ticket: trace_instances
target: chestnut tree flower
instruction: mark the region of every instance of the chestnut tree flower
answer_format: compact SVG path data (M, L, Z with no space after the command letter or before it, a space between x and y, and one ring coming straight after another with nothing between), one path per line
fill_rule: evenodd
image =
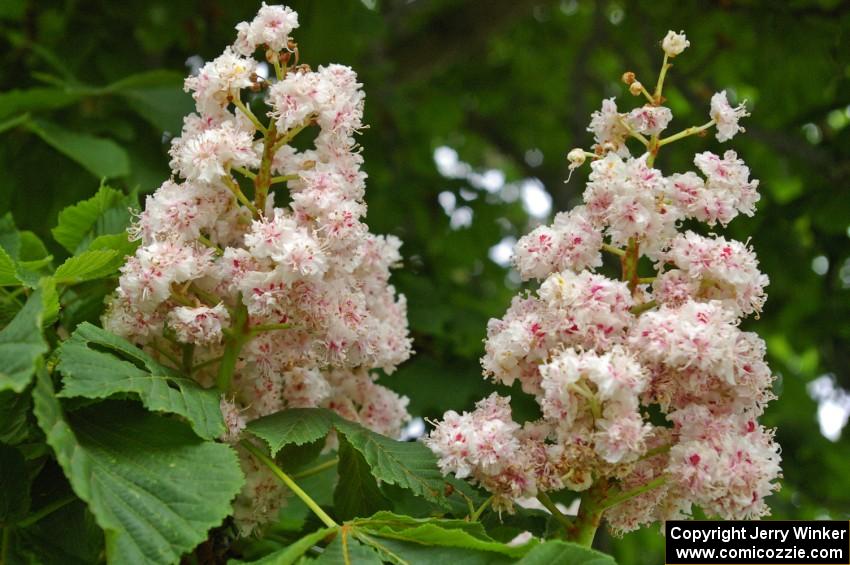
M689 44L684 34L671 32L662 41L665 58L654 92L650 94L631 72L622 76L634 94L643 94L650 103L622 114L612 98L590 117L596 152L572 149L568 156L571 171L589 160L591 169L581 205L557 215L551 225L539 226L516 243L513 260L522 278L541 281L535 292L517 295L502 318L489 320L482 364L485 376L509 387L518 380L524 393L534 396L542 416L537 421L515 422L507 397L493 395L478 403L472 412L448 412L426 439L444 472L469 480L493 493L493 507L510 513L520 498L534 496L565 525L565 536L588 545L603 517L617 535L651 523L688 517L695 504L709 515L727 519L754 519L770 513L764 499L778 489L780 455L772 433L757 422L772 396L773 376L765 361L765 343L757 334L740 330L739 320L762 310L768 277L759 271L756 255L747 243L680 229L686 218L724 227L739 214L753 215L758 198L758 182L735 152L696 154L693 160L698 170L664 174L655 164L661 148L716 126L718 140L725 142L741 130L738 120L747 114L743 106L731 107L723 91L712 97L710 122L661 137L674 116L661 102L668 58L680 55ZM581 494L578 516L572 522L562 516L547 494L564 488ZM601 251L612 253L621 262L618 280L594 271L603 266ZM654 263L655 274L638 272ZM649 417L650 411L662 414L667 421Z
M234 521L243 534L274 518L288 492L272 472L239 444L248 421L289 408L325 407L376 432L397 437L409 418L406 399L377 383L372 368L390 373L411 354L405 300L389 283L390 270L401 263L398 238L373 235L363 222L366 177L354 137L362 127L364 96L353 69L333 64L313 70L304 65L287 66L298 47L289 35L298 27L298 15L287 7L263 5L252 21L238 24L236 42L184 83L196 102L197 113L186 117L182 134L173 140L170 151L173 176L150 196L130 232L141 246L122 268L119 284L103 320L106 328L140 345L164 363L183 358L182 371L206 386L218 385L227 432L222 439L237 446L247 482L235 505ZM267 81L258 77L254 55L258 48L275 68L275 77ZM316 129L315 141L309 149L297 150L289 143L306 128ZM582 225L564 229L570 233L590 228ZM581 246L565 255L586 253Z

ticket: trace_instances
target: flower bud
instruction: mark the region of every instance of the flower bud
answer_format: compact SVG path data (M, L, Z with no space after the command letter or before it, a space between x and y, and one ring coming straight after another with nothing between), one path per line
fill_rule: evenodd
M684 32L677 33L671 30L667 33L662 42L662 47L666 55L671 58L675 57L684 51L690 44L685 35Z
M635 96L637 96L641 94L643 87L643 86L639 81L635 81L630 84L629 89L630 93Z
M567 158L570 163L569 167L571 170L575 169L579 167L585 162L586 158L585 152L579 148L575 148L568 152Z
M621 80L626 84L629 85L633 84L636 80L636 76L634 72L628 71L621 76Z

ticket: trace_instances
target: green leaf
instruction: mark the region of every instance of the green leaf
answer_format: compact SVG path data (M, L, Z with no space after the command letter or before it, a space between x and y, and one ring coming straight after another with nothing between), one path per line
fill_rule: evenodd
M49 252L40 238L31 231L24 230L19 232L20 238L20 247L18 259L22 261L35 261L42 260L49 256Z
M159 130L176 133L181 130L184 116L194 111L194 103L190 95L183 90L184 75L176 72L163 70L152 70L129 76L109 85L105 90L121 95L133 110Z
M30 506L30 483L25 460L22 454L15 448L0 444L0 524L13 524L26 516Z
M32 288L36 288L38 280L41 276L38 271L49 265L52 259L43 243L35 234L29 231L18 231L11 213L7 213L0 218L0 286L19 285L23 283Z
M39 288L29 298L24 306L7 326L0 333L0 357L3 361L0 371L0 391L11 389L18 394L31 382L39 358L48 350L48 345L42 335L42 319L44 306L43 291Z
M86 250L94 238L105 234L116 234L124 232L130 221L130 213L129 208L135 205L132 198L115 189L102 185L94 196L66 208L60 212L57 225L52 231L54 238L67 250L73 254Z
M496 553L515 558L525 555L535 543L515 547L496 541L489 537L479 523L471 523L460 520L416 519L384 512L364 521L357 521L358 527L371 535L383 538L429 546L453 547L485 552Z
M592 549L573 543L556 540L546 542L535 547L516 564L521 565L549 565L555 563L561 563L575 565L616 565L616 561L610 556Z
M390 503L379 488L368 464L361 453L354 449L345 438L341 438L338 452L339 460L338 468L339 480L334 492L334 507L335 515L344 520L359 517L371 516L376 512L390 508Z
M104 533L98 526L93 515L82 501L76 500L43 518L28 528L15 530L21 540L24 551L31 554L33 558L31 562L43 565L89 565L103 561Z
M15 445L25 440L29 434L28 415L31 405L31 398L29 394L17 394L8 390L0 393L0 442L10 445Z
M461 547L443 546L429 546L414 542L383 538L379 538L371 535L361 534L360 539L378 551L384 560L401 565L445 565L449 563L456 563L466 565L506 565L516 563L515 559L500 553L474 550Z
M15 262L6 251L6 250L0 247L0 286L17 286L21 284L21 281L18 277L18 270Z
M311 533L301 538L283 549L270 554L256 561L247 562L236 560L229 560L229 565L264 565L291 565L297 562L305 552L332 533L338 530L338 528L324 528Z
M266 441L273 455L286 445L308 443L324 437L332 427L345 437L353 448L361 454L376 479L408 489L420 496L444 506L448 504L443 493L445 482L436 464L436 458L426 446L417 442L400 442L370 431L360 425L345 420L327 409L306 409L285 410L249 423L247 429L256 436Z
M101 250L113 250L117 252L122 259L127 256L134 254L136 250L140 245L140 241L129 241L128 232L124 231L120 233L99 235L92 241L88 247L88 251Z
M116 272L123 262L123 257L117 251L110 249L87 250L78 255L68 258L63 264L59 266L54 274L56 282L62 284L73 284L105 277Z
M129 158L126 152L120 145L109 139L97 137L65 129L50 122L40 120L27 123L29 129L47 143L82 166L98 178L110 178L127 176L130 171Z
M57 369L62 373L64 387L59 396L64 397L104 398L120 393L135 393L148 410L178 414L186 418L200 437L213 440L223 434L225 429L220 409L220 398L217 390L203 388L193 380L177 374L172 370L161 365L139 348L117 336L86 322L80 325L69 339L59 348Z
M322 409L300 408L286 410L249 422L247 429L257 437L266 441L269 445L272 456L276 455L283 447L290 444L301 445L313 442L326 436L332 427L336 416L332 413Z
M353 448L360 452L370 467L376 479L408 489L433 502L443 505L447 504L444 494L445 480L438 469L435 456L424 444L417 442L403 442L394 440L368 430L359 425L337 417L334 425L339 433L343 434Z
M0 218L0 247L8 253L11 258L18 259L20 254L21 242L21 238L20 231L18 230L11 212L8 212Z
M44 277L39 282L43 298L42 327L45 328L55 323L58 317L60 308L59 295L56 289L56 285L55 280L51 277Z
M376 529L386 527L395 530L400 530L416 528L426 524L437 524L444 529L461 530L474 537L489 539L487 532L480 522L471 522L464 519L426 518L418 518L387 511L381 511L368 518L362 518L351 521L351 524L364 529Z
M188 427L177 421L152 414L129 402L106 402L76 411L66 417L53 391L49 375L41 371L34 392L36 417L75 493L88 504L98 523L106 531L106 552L109 563L144 563L167 564L177 562L183 554L205 539L210 528L218 525L231 511L230 501L240 489L244 481L235 452L226 445L200 440Z
M334 540L327 546L323 552L314 562L323 565L381 565L383 562L379 555L371 548L361 543L351 535L350 529L341 529Z
M62 89L50 88L30 88L32 89L20 90L16 89L0 93L0 120L10 116L15 116L25 112L52 110L73 104L80 99L81 93L67 91Z

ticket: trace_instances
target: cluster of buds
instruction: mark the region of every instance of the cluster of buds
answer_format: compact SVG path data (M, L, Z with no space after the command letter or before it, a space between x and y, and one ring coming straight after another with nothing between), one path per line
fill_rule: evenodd
M479 402L471 413L448 412L427 439L444 472L468 478L493 493L495 508L511 511L516 500L535 496L552 509L547 493L564 489L583 493L579 516L569 531L605 517L614 533L628 532L648 523L689 516L693 505L724 519L753 519L770 512L763 499L777 489L780 456L771 431L757 422L772 395L772 375L764 360L765 346L759 335L739 329L741 319L762 310L768 278L759 271L755 253L744 243L679 229L685 219L724 226L739 214L753 215L759 187L735 152L696 154L695 170L666 176L653 165L661 147L716 126L717 141L725 142L742 130L737 121L746 114L745 106L732 107L723 91L711 97L710 122L664 137L673 116L661 93L670 60L690 45L684 34L670 32L663 41L664 61L654 92L649 93L632 72L622 76L632 94L646 97L646 105L620 113L614 99L605 100L588 125L596 140L592 152L574 148L567 156L572 170L589 161L591 170L582 205L558 214L551 225L538 227L517 242L513 260L522 278L541 281L535 293L517 295L504 317L488 322L484 375L508 387L518 381L524 393L534 396L543 417L520 425L512 419L509 399L495 394ZM619 281L592 271L603 265L603 251L619 257L622 271ZM651 276L638 273L652 264L656 272ZM628 143L640 145L640 153L633 156Z
M327 407L382 434L397 437L408 418L405 399L376 383L371 368L390 373L411 354L405 299L389 283L390 269L400 263L400 240L372 234L362 220L366 213L365 176L354 136L362 126L364 95L352 69L334 64L313 71L297 62L297 46L289 34L298 24L298 15L287 7L263 5L252 22L239 23L236 42L184 83L196 102L197 113L186 116L181 136L173 140L170 151L174 176L149 197L131 232L142 244L122 268L118 289L109 303L103 326L136 343L205 386L219 386L228 432L224 440L237 443L246 422L291 407ZM275 516L285 494L278 481L240 448L248 483L236 506L236 522L244 532ZM312 148L299 151L289 143L308 127L317 130ZM252 57L259 50L274 67L273 77L263 79L270 67ZM263 106L265 115L253 111L250 99ZM288 191L275 203L275 196L284 186Z

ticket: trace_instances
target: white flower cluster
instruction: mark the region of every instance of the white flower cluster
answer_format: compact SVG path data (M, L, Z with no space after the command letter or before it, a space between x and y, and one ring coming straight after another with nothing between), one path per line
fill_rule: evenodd
M173 140L170 152L175 175L150 196L131 233L142 245L122 268L119 286L104 317L104 325L209 387L217 382L223 393L222 407L228 427L226 441L237 442L246 422L290 407L326 407L383 434L396 437L408 419L407 400L376 383L369 369L380 368L389 374L411 354L405 300L389 283L390 269L401 262L399 239L371 234L365 223L365 176L354 136L362 126L364 95L352 69L334 64L313 71L304 65L287 65L297 49L289 34L298 25L297 14L286 7L263 5L254 21L239 23L236 43L185 81L199 112L186 117L182 135ZM236 521L244 532L275 516L285 492L245 451L241 453L248 483L237 504ZM253 54L259 47L276 67L277 80L262 80ZM299 131L315 126L314 148L300 151L288 144ZM255 116L246 99L252 96L266 103L266 115ZM275 194L284 186L288 191L275 207Z
M606 100L589 124L597 145L595 154L574 148L569 155L571 170L593 157L583 205L557 215L553 224L536 228L516 244L514 261L523 278L541 280L537 292L516 296L504 317L490 320L482 365L486 376L509 387L518 381L523 391L534 396L543 417L522 425L513 421L508 398L493 394L467 413L448 412L427 439L444 472L466 477L495 494L495 507L510 511L515 500L565 488L595 495L582 501L603 509L613 532L622 533L652 522L687 516L695 503L710 514L729 519L756 518L769 512L763 499L777 489L780 456L771 433L756 422L770 400L773 377L764 360L765 344L756 334L739 329L741 318L761 311L769 278L760 272L755 254L745 243L678 230L685 218L724 226L738 214L753 215L758 185L735 152L697 154L694 162L700 171L666 176L652 166L660 147L716 125L720 142L741 130L736 121L746 113L742 107L730 108L724 92L711 98L711 123L662 139L661 134L673 118L658 91L652 103L628 113L619 113L614 99ZM602 250L619 255L622 271L619 281L587 270L602 267ZM689 44L684 34L670 33L662 45L668 57L679 55ZM656 277L639 277L642 255L656 265ZM646 152L632 157L626 142L642 143ZM670 426L649 418L650 410L665 415Z

